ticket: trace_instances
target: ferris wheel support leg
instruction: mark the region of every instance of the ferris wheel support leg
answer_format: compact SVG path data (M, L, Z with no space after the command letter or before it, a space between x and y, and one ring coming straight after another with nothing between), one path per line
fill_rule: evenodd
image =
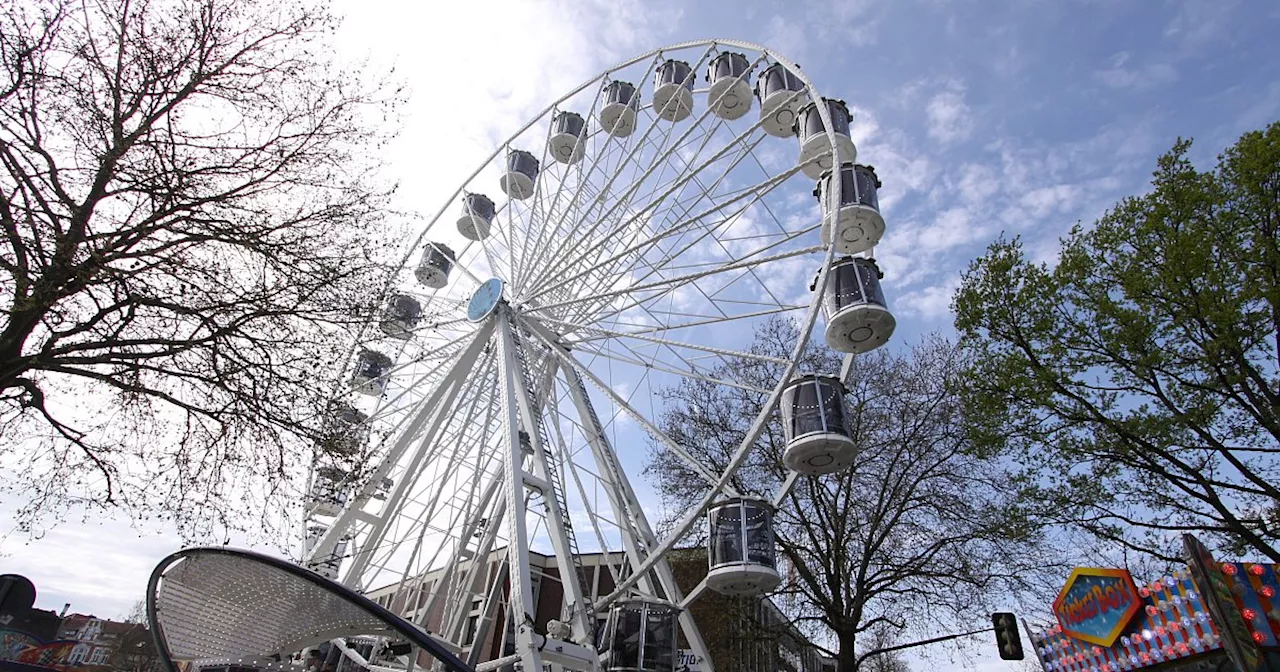
M584 597L574 556L576 548L569 538L570 531L566 529L569 512L560 510L560 497L544 496L547 512L547 530L555 555L565 601L573 609L570 618L574 640L583 645L593 645L594 621L590 606ZM517 407L525 422L532 448L531 461L535 476L554 488L559 487L558 479L547 459L548 454L539 426L541 413L535 413L534 403L524 385L519 383L515 387ZM508 317L504 315L499 318L502 322L504 347L516 348L511 331L513 327Z
M562 368L569 392L584 427L593 456L600 468L600 474L616 518L622 525L622 537L631 567L641 567L645 558L640 555L638 545L649 551L657 545L655 537L631 485L620 465L587 395L584 383L571 364ZM714 672L714 664L700 632L688 609L681 609L679 617L681 628L693 653L704 661L704 670ZM680 589L666 559L661 559L652 566L667 599L679 605L684 605ZM647 576L637 580L642 590L646 590L649 583Z
M525 671L538 672L543 669L541 654L535 641L532 584L530 572L529 540L526 522L527 514L525 503L526 483L522 452L518 435L520 415L517 399L517 378L519 373L507 315L504 310L494 317L499 324L501 399L500 407L506 416L500 419L503 428L506 450L504 465L505 505L507 509L509 574L509 608L516 637L516 649Z
M481 512L489 512L481 542L472 556L473 560L459 586L475 586L476 574L485 569L498 532L502 527L506 501L502 498L493 498L502 482L501 471L491 477L484 489L480 505L460 538L469 539L477 533ZM493 592L505 582L509 564L505 560L499 574L490 581L491 589L487 594L481 614L485 614L473 642L483 642L487 634L488 623L491 622L501 597ZM461 630L470 611L470 600L458 600L455 612L445 616L443 632L448 639L463 645ZM555 361L549 363L541 386L537 390L536 406L542 410L552 390L556 368ZM457 547L446 564L446 578L450 575L458 560ZM426 613L432 613L442 593L434 591ZM485 426L489 426L488 418Z

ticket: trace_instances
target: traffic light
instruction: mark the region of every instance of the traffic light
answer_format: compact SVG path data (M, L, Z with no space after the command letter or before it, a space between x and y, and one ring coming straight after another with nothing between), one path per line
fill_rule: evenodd
M992 617L1000 658L1004 660L1024 660L1024 655L1017 620L1013 613L1003 612L992 613Z

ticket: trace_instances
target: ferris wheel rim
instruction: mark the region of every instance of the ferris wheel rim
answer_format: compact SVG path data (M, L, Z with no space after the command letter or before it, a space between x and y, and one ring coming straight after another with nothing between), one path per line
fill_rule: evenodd
M647 549L645 561L640 567L630 567L629 583L619 584L613 594L600 599L593 607L597 608L615 601L658 562L664 561L676 543L687 535L688 530L703 514L709 505L719 496L736 494L727 485L753 447L769 416L798 366L799 356L812 334L822 300L822 292L810 293L807 309L798 324L799 332L789 357L779 363L785 367L771 391L761 389L756 391L767 394L767 400L730 464L711 484L706 499L682 521L675 531L654 540L662 543ZM521 137L565 102L596 84L605 81L610 74L653 58L666 52L706 46L710 47L725 46L758 52L761 60L768 58L784 66L803 82L806 92L816 100L823 100L818 90L793 62L767 47L750 42L722 39L706 39L682 42L651 50L600 72L568 92L533 116L519 129L496 147L444 202L434 216L406 248L397 268L402 269L410 268L413 255L442 220L448 223L447 212L479 177L490 166ZM822 245L800 251L811 254L821 247L822 259L816 282L821 287L836 255L836 248L831 240L821 240ZM831 118L825 105L817 105L817 114L822 118L833 157L838 154ZM577 362L571 357L561 361L562 367L574 371L574 375L591 373L590 365ZM545 327L554 320L533 311L519 319ZM472 240L457 257L457 266L465 271L467 276L478 284L489 280L479 278L464 267L461 261L466 251L477 241ZM398 277L392 273L382 291L383 300L396 290ZM841 184L839 180L833 180L834 202L838 208ZM477 328L453 341L462 340L466 337L479 338L482 332ZM823 203L820 209L820 216L824 221L829 216L827 204ZM360 346L361 339L357 339L351 350L352 355ZM480 364L477 359L470 362L473 371ZM786 177L793 175L800 167L796 167L787 172ZM508 199L502 207L510 207L514 199ZM750 318L753 314L744 314L734 319ZM811 233L817 225L800 233ZM517 230L512 226L505 227L513 233ZM604 553L616 552L611 549L603 548ZM442 296L437 289L431 296ZM364 329L373 328L370 321ZM687 375L683 372L672 371L678 375ZM549 342L551 349L555 349L553 342ZM760 127L758 122L751 130ZM599 389L600 383L592 381ZM513 267L508 273L516 273ZM555 334L560 330L550 329ZM631 288L622 292L635 291Z

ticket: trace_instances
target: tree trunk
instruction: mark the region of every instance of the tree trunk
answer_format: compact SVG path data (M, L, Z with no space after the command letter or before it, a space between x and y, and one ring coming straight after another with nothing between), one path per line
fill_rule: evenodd
M858 668L858 662L856 652L856 634L852 632L838 632L837 672L855 672Z

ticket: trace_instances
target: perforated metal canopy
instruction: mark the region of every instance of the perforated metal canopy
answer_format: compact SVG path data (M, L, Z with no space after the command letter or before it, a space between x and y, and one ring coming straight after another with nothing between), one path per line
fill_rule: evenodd
M168 556L153 570L146 595L148 619L156 644L170 672L177 672L179 661L205 665L251 664L261 668L294 668L287 662L295 652L341 637L382 636L406 640L457 672L472 672L468 667L418 628L348 588L286 561L245 550L216 547L187 549Z

